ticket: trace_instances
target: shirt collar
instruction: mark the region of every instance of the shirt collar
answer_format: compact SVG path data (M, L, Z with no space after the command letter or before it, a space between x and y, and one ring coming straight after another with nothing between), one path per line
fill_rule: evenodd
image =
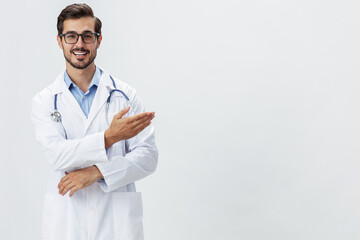
M101 71L96 65L96 69L91 82L88 88L89 89L94 85L98 87L100 80L101 75ZM64 73L64 80L67 87L68 88L70 88L72 84L75 85L72 81L67 73L66 69Z

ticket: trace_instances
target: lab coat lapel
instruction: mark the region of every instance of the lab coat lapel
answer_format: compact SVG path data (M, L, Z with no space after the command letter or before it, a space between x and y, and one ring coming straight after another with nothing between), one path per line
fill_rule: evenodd
M54 84L54 86L52 90L52 95L58 94L58 110L63 113L64 116L71 116L72 114L66 112L70 111L75 114L82 119L85 120L86 118L81 108L75 98L71 93L69 89L68 89L64 80L64 72L65 74L64 70L57 78ZM59 105L63 105L61 107L61 109Z
M91 107L88 117L87 126L86 124L85 131L86 131L93 121L94 119L106 102L108 97L109 97L109 91L113 88L111 84L111 79L110 81L109 75L103 72L103 73L100 79L99 85L97 90L93 101Z

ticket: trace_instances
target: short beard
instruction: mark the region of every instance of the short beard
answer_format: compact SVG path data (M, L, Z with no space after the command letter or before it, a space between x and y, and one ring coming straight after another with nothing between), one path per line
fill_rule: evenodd
M67 58L64 51L64 53L63 53L66 60L71 66L77 69L84 69L88 67L95 59L97 54L97 51L95 51L95 53L94 57L90 59L88 63L84 65L77 65L75 64L70 61L70 58ZM70 54L72 54L71 52Z

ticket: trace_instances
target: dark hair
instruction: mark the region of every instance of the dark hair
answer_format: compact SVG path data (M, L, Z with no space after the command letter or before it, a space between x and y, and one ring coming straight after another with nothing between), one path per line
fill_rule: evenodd
M95 32L101 34L101 30L102 24L99 18L95 17L93 12L92 10L87 4L83 3L84 4L75 4L69 5L65 8L64 8L60 14L57 19L57 25L58 35L62 34L63 28L63 22L67 19L78 19L84 17L93 17L95 21Z

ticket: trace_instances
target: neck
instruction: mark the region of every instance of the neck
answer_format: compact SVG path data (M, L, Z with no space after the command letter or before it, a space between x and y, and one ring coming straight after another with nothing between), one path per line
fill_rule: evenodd
M78 69L73 67L68 63L66 63L66 69L67 73L72 81L85 93L87 90L90 84L96 69L95 65L94 63L90 64L87 68L83 69Z

